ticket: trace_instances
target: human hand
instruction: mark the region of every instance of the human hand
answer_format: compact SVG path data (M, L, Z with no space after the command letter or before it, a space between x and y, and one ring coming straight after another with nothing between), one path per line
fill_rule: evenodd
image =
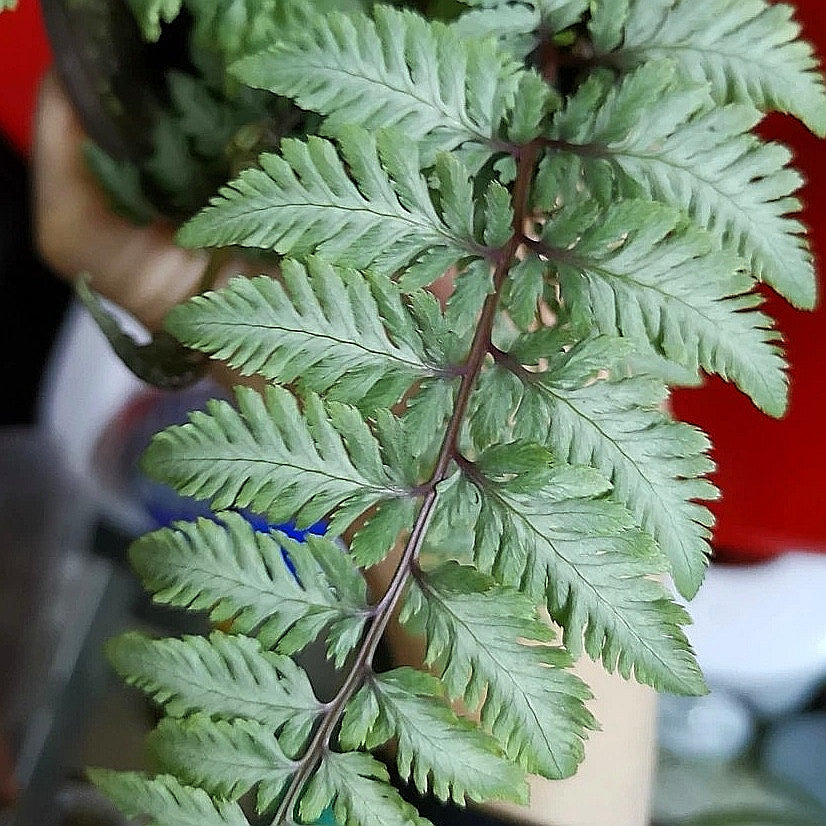
M87 137L71 104L56 77L49 73L42 83L36 120L33 159L33 214L35 238L40 255L63 278L73 280L82 272L89 272L93 289L131 313L152 331L159 328L167 312L175 305L197 293L207 261L206 253L184 250L173 245L174 227L158 222L145 227L138 227L110 211L103 193L86 167L83 159L82 146Z

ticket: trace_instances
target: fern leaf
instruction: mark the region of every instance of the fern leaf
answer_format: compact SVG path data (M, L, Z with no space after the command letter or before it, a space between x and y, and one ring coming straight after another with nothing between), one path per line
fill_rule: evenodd
M395 126L420 145L422 165L431 166L436 154L472 142L489 155L494 151L496 131L505 103L512 97L517 66L497 53L489 42L463 41L448 27L407 11L377 5L373 19L365 15L312 14L304 27L267 50L237 63L232 72L246 84L295 99L301 107L327 116L325 129L334 134L344 125L358 123L369 131Z
M748 132L759 121L759 114L749 106L735 105L708 109L705 88L674 84L674 65L663 61L647 64L625 78L617 90L605 79L592 78L568 104L568 109L554 118L554 133L577 156L568 160L575 170L554 169L552 159L540 174L538 189L555 199L559 175L575 176L579 167L597 189L607 173L616 180L619 193L634 197L640 194L685 210L698 225L708 230L722 247L733 250L747 260L755 277L764 280L797 306L811 308L815 302L816 284L813 266L800 222L787 216L801 206L792 196L802 183L799 174L787 167L792 155L780 145L763 143Z
M144 457L144 466L153 477L174 487L184 494L210 500L215 511L230 507L250 507L277 523L295 519L299 527L308 527L336 510L329 529L334 534L377 501L402 495L406 492L383 464L378 445L356 410L334 402L324 407L317 397L307 395L303 412L290 392L278 387L267 388L264 398L249 388L237 388L238 412L226 402L210 402L207 413L193 412L187 425L172 427L155 437Z
M534 0L535 5L539 12L543 24L553 32L559 32L577 24L589 8L588 0Z
M524 60L536 47L538 41L537 32L541 24L541 18L537 9L531 5L517 2L504 2L495 7L485 7L477 6L465 12L450 24L451 28L461 40L483 40L496 37L500 49L516 58Z
M269 249L302 258L315 251L332 263L391 274L426 251L445 250L455 261L469 254L480 254L475 239L457 236L435 211L426 181L420 174L417 146L395 131L385 130L375 134L354 126L341 129L338 139L342 154L327 140L312 136L305 142L287 139L281 143L281 155L268 154L260 157L261 169L248 169L211 201L211 206L202 211L179 231L178 242L191 247L236 245Z
M714 252L707 234L684 226L679 212L658 203L626 201L614 204L568 248L566 232L555 263L564 297L571 304L572 312L589 316L598 331L609 336L621 334L692 370L698 365L735 383L759 408L773 416L781 416L786 409L788 388L785 366L771 319L754 309L763 301L752 289L752 281L740 268L741 262L730 254ZM543 237L553 245L554 223L547 224ZM557 254L546 249L549 259Z
M354 752L341 754L330 752L325 757L302 796L299 809L302 822L312 822L318 819L328 806L332 805L336 822L342 826L431 826L429 821L419 816L415 809L405 802L389 782L389 776L385 766L366 753Z
M583 740L596 724L582 702L591 697L583 683L566 669L572 664L565 650L547 645L553 636L549 627L537 620L532 600L512 589L497 585L489 578L471 568L450 563L436 571L430 571L409 591L401 619L413 630L427 634L427 663L436 666L451 698L463 698L470 709L482 703L481 722L497 738L510 758L520 763L526 770L555 780L572 775L584 756Z
M236 802L219 800L213 801L202 789L185 786L172 776L161 776L154 778L131 772L115 772L96 769L88 772L91 781L129 817L148 818L145 826L251 826Z
M381 276L373 276L372 283L381 303L393 307L384 317L367 278L352 270L336 269L313 257L306 269L295 261L285 260L281 266L283 285L270 277L234 279L227 288L200 296L174 309L166 318L166 328L185 344L226 362L246 376L256 373L284 385L298 381L300 386L332 399L364 405L368 409L394 405L416 380L434 375L440 370L422 341L408 308L403 303L397 287Z
M594 471L563 465L549 467L543 489L522 488L519 478L499 482L482 476L477 467L472 474L482 502L476 528L476 559L482 569L492 569L497 579L522 590L534 599L545 598L552 617L564 628L565 645L576 657L583 648L594 659L601 658L606 668L659 689L682 694L698 694L707 690L681 627L690 621L684 610L669 599L663 587L651 577L660 571L661 561L653 540L636 529L632 515L619 504L597 497L604 493L608 484Z
M558 32L578 23L588 9L589 0L523 0L525 6L533 8L538 14L543 25L553 32ZM513 0L461 0L466 5L476 8L488 9L496 13L501 13L515 4Z
M543 37L552 37L580 23L589 5L588 0L524 0L520 3L513 0L485 0L481 2L469 2L465 4L473 7L451 24L453 29L460 37L482 39L496 37L501 49L517 58L527 62L528 57L537 47Z
M458 382L447 382L439 381L425 384L415 396L408 400L406 413L403 418L407 440L405 445L413 455L421 459L422 466L427 464L427 458L434 456L440 445L444 434L444 427L452 412Z
M544 264L535 257L526 257L515 265L511 271L503 293L503 307L506 308L511 319L520 330L528 330L534 326L538 310L539 302L544 290Z
M711 444L700 430L672 420L660 410L667 396L666 388L657 380L644 377L568 385L561 371L544 374L529 385L515 415L515 438L546 442L558 457L575 464L591 464L613 482L613 497L632 511L642 527L656 539L667 558L679 592L690 600L701 585L707 560L712 516L697 500L716 499L716 489L703 477L715 468L707 454Z
M186 4L194 18L194 38L196 43L203 48L219 52L225 64L229 64L241 57L264 48L278 36L286 21L282 4L274 0L231 0L217 4L211 0L186 0Z
M357 565L364 567L371 567L382 561L391 549L397 545L400 535L409 531L413 524L418 509L416 501L412 499L395 499L382 502L373 514L368 517L366 524L357 531L350 544L349 551Z
M470 721L459 717L444 700L444 688L437 678L411 668L401 668L378 676L351 701L352 705L368 704L374 712L367 716L360 712L359 728L348 723L353 716L345 714L341 733L356 749L368 739L379 745L393 736L397 737L397 760L401 777L406 781L412 776L417 789L424 794L430 787L437 798L444 800L451 799L463 806L467 799L478 801L493 800L527 801L527 790L523 771L503 757L497 742ZM381 734L376 738L370 735L378 721ZM375 704L369 703L368 694L372 694Z
M509 414L515 409L516 403L522 396L523 386L516 376L485 369L480 375L469 405L468 416L469 433L476 448L482 450L499 441L501 437L503 422L507 422Z
M239 718L254 721L279 734L279 742L287 754L294 754L303 747L322 708L304 671L289 658L263 651L258 641L242 636L213 632L208 639L199 636L154 640L137 633L125 634L107 644L107 653L115 669L129 684L137 686L163 705L168 716L181 717L199 711L216 718L230 720Z
M129 5L140 27L145 40L157 41L161 33L161 23L168 23L175 19L180 13L184 0L128 0Z
M237 799L254 787L258 787L257 808L261 813L278 799L286 783L295 771L297 765L285 757L272 733L260 724L245 720L225 721L214 721L204 716L198 715L185 719L164 718L149 737L150 748L163 767L185 781L200 786L211 794L230 799Z
M633 66L663 57L676 61L682 74L690 79L709 82L717 103L740 102L750 104L764 111L779 111L794 114L820 137L826 136L826 91L812 47L799 38L800 26L793 18L793 7L784 3L769 4L762 0L716 0L699 4L686 0L660 2L652 9L650 0L632 0L622 46L614 56L624 65Z
M217 622L232 620L234 629L242 633L257 630L265 647L277 646L284 653L293 653L318 637L327 626L331 625L329 644L338 658L346 656L343 645L359 636L366 616L366 585L340 548L324 539L311 537L303 544L255 532L241 516L231 513L220 514L223 525L203 519L195 523L179 523L176 529L162 529L139 539L129 551L132 564L157 602L194 610L209 610L211 618ZM299 579L288 567L282 552L286 549ZM332 581L331 571L344 574L341 580ZM351 565L349 573L340 570L347 565Z
M591 13L588 28L596 52L606 52L615 48L620 44L623 38L623 28L628 18L631 0L591 0L590 5Z

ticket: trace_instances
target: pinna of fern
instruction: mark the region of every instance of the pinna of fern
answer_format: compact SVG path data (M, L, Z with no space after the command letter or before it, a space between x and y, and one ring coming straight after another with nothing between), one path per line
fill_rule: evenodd
M662 583L667 573L686 599L700 586L708 552L712 467L705 435L663 413L668 377L715 373L732 382L770 415L783 414L787 379L778 337L753 288L763 280L798 306L812 306L815 280L793 197L800 182L782 147L764 144L750 132L765 110L791 111L822 135L826 98L810 49L799 41L787 9L757 0L533 0L525 3L484 0L449 25L381 5L371 13L324 13L298 3L265 51L243 54L231 69L238 81L279 94L322 116L320 134L286 141L229 184L178 233L184 246L272 249L281 256L280 277L239 278L172 311L167 328L185 344L268 382L263 393L247 389L157 436L145 457L148 471L183 492L212 502L218 520L176 525L138 540L130 556L155 600L230 623L230 633L159 641L130 633L110 645L115 668L166 708L150 745L164 773L156 777L95 771L92 777L126 812L166 826L247 824L245 795L266 823L312 822L330 804L342 825L423 823L388 781L387 769L370 753L393 741L398 772L420 789L457 802L526 799L526 772L559 779L575 772L594 721L587 709L588 688L568 669L580 652L660 690L697 694L705 687L682 629L689 618ZM397 608L403 625L426 638L427 669L374 670L375 653ZM591 55L558 87L529 65L547 31L587 40ZM322 703L292 656L321 635L344 680L332 700ZM278 532L256 534L235 511L246 507L300 527L325 519L328 533L299 545ZM430 532L472 535L471 552L441 562L424 553ZM386 592L371 595L362 572L395 551L398 561ZM444 308L423 288L454 267L455 291ZM142 6L149 25L181 6L150 3ZM542 617L545 609L561 629L561 643ZM493 20L507 21L492 40Z

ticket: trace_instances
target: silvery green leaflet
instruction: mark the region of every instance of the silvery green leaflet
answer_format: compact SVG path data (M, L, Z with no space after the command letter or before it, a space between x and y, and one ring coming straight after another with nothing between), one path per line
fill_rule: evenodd
M345 826L424 823L388 782L387 769L372 752L392 740L401 777L445 800L526 800L526 772L559 779L575 772L596 722L587 709L589 690L569 669L580 653L660 690L696 695L706 689L682 629L689 619L665 582L689 600L703 581L711 529L708 439L665 413L668 381L706 371L730 380L770 416L783 415L788 384L780 339L754 288L763 281L802 309L815 304L815 276L795 196L801 182L784 147L763 143L752 131L766 111L789 111L819 135L826 133L826 93L811 49L801 40L789 6L749 0L479 0L444 23L391 6L265 0L130 0L148 38L186 7L199 37L221 53L231 81L288 98L315 115L313 134L287 139L228 184L178 234L179 243L192 248L244 247L278 254L281 275L235 280L174 310L167 327L182 342L267 383L265 393L247 389L157 436L145 459L150 474L212 504L218 518L158 531L136 542L131 559L154 599L228 623L230 633L161 641L130 634L110 645L117 671L164 706L166 715L150 739L162 773L156 777L96 771L92 777L125 812L164 826L240 826L251 822L237 800L251 791L260 823L312 822L328 805ZM403 624L426 640L428 670L373 671L374 654L397 607ZM292 655L321 635L345 679L333 701L321 703ZM242 506L303 527L325 519L328 534L300 546L278 532L256 534L235 511ZM396 549L397 571L385 593L371 593L363 572ZM444 308L424 288L452 268L456 289ZM553 76L535 57L551 49L564 71ZM562 629L558 635L541 618L546 610ZM428 552L434 536L447 556Z

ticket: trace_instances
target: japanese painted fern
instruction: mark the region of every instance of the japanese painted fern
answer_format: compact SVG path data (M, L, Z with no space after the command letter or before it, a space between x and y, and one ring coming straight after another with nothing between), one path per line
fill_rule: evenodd
M280 255L280 275L233 281L174 310L167 327L183 343L268 382L265 390L238 389L236 406L220 401L156 437L145 460L150 473L182 492L211 502L218 517L148 534L132 548L134 566L158 602L209 613L230 632L160 641L129 633L110 647L116 669L166 709L150 741L165 773L157 777L96 771L92 777L128 813L162 826L243 826L254 808L261 824L310 823L329 805L345 826L423 823L388 782L387 768L372 753L391 741L400 776L446 800L526 800L526 772L560 779L576 771L592 720L587 687L567 669L582 651L625 676L673 693L700 694L705 687L681 627L689 620L664 583L669 573L682 597L692 598L703 579L712 519L701 501L715 498L706 436L665 413L666 385L706 371L732 381L770 416L783 415L787 381L779 337L754 288L763 281L800 308L814 305L816 281L793 195L801 183L786 150L751 133L765 111L790 111L821 136L826 132L826 94L813 57L785 5L745 0L479 0L444 23L389 6L331 12L326 3L272 0L185 1L200 33L219 45L234 81L284 97L319 116L317 134L288 139L229 184L178 235L186 247L253 247ZM426 639L428 669L374 670L375 654L397 609L403 625ZM345 678L334 699L322 703L292 656L321 635ZM278 532L256 533L236 511L241 507L302 528L323 520L327 533L300 545ZM132 0L149 36L180 12L181 0ZM362 572L392 555L396 569L385 592L371 593ZM446 272L455 273L455 289L444 308L424 288ZM435 535L456 546L450 560L426 552ZM561 642L543 619L546 610L561 629ZM254 790L252 807L237 802Z

